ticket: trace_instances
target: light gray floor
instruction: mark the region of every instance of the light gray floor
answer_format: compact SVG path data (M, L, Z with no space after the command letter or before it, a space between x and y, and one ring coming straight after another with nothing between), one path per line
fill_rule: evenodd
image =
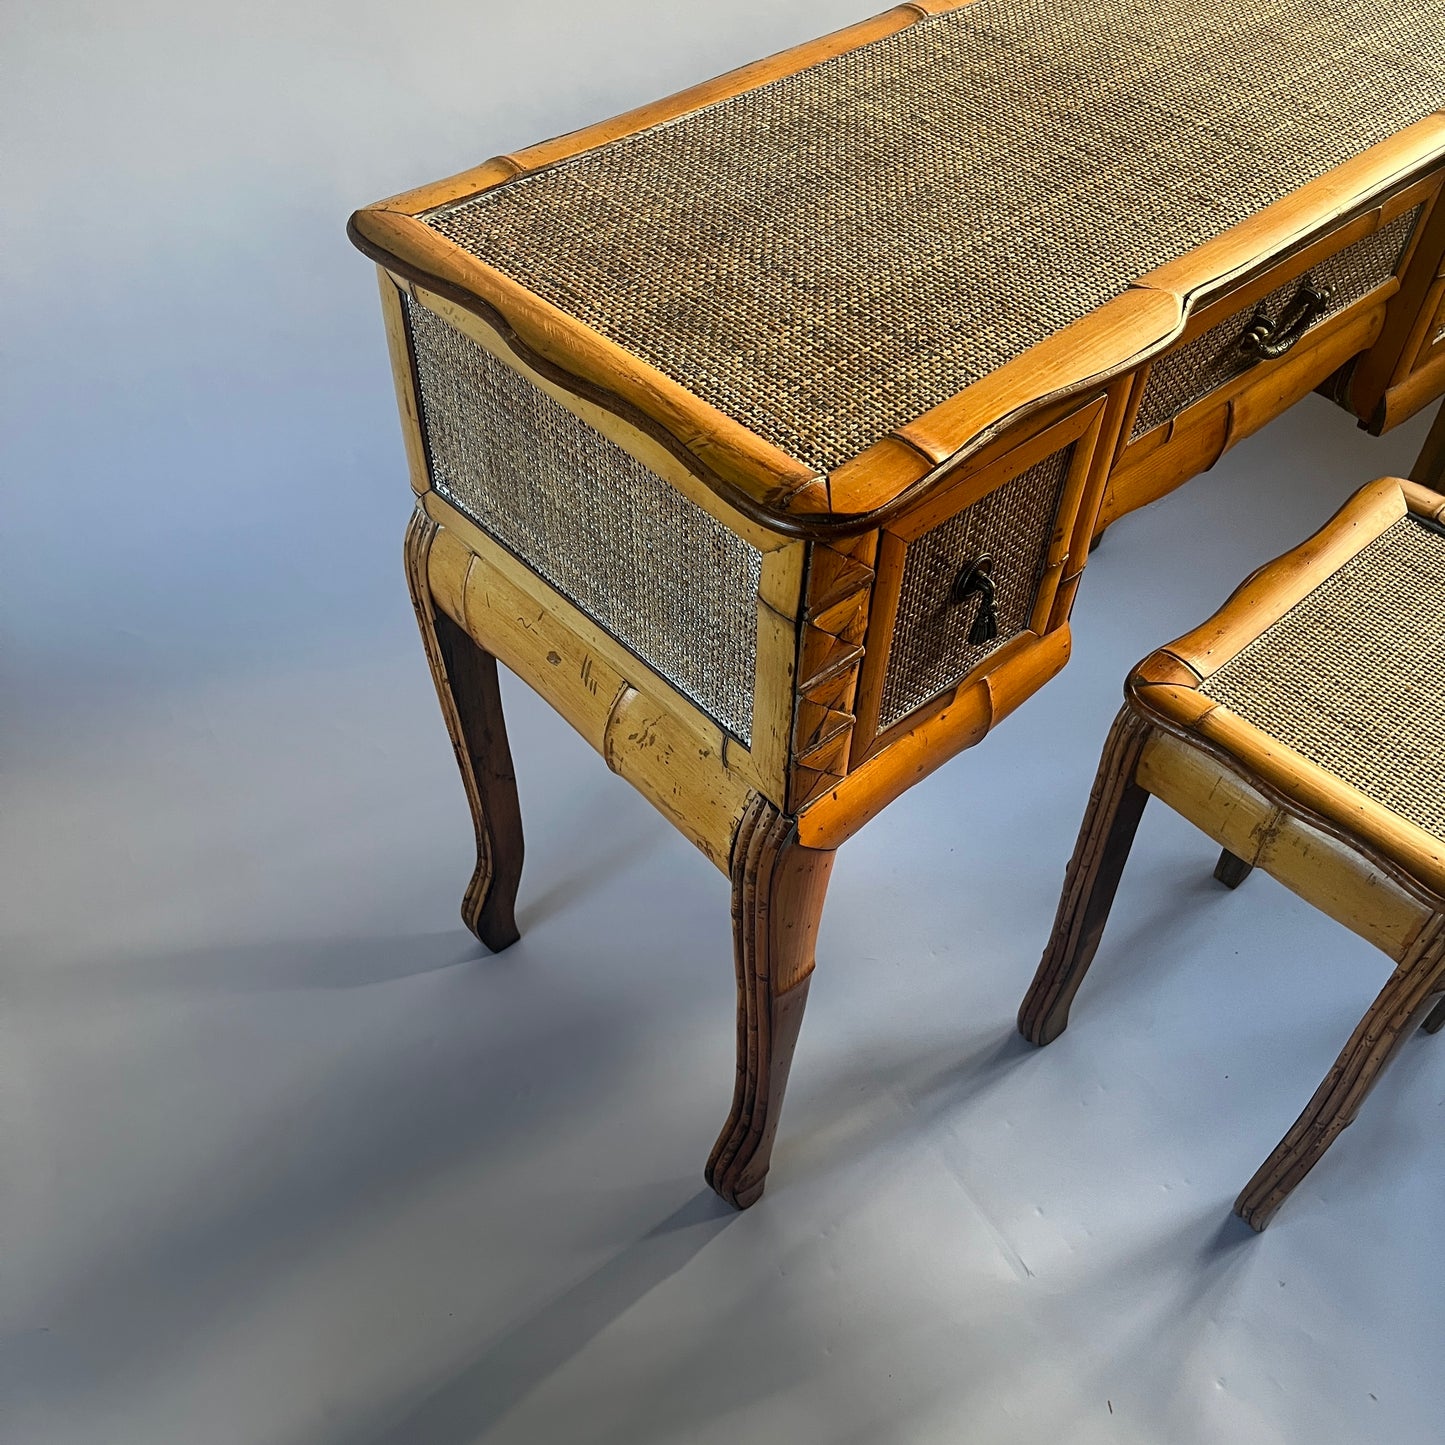
M1442 1352L1441 1179L1445 1046L1414 1043L1349 1132L1262 1238L1230 1221L1231 1196L1289 1124L1384 975L1384 960L1259 876L1233 896L1210 882L1211 847L1170 815L1151 816L1071 1032L1039 1054L1013 1037L1011 1016L1037 958L1096 755L1127 663L1204 614L1246 570L1305 533L1361 478L1403 465L1419 427L1375 445L1314 400L1181 494L1115 528L1089 571L1068 671L998 733L902 801L841 853L820 945L821 957L767 1196L743 1217L715 1205L698 1176L731 1086L732 990L725 883L519 686L507 686L529 836L520 946L488 959L453 920L470 857L467 819L396 576L396 624L370 651L168 692L31 739L8 780L4 1016L5 1431L18 1443L722 1441L1434 1442Z
M1043 1053L1016 1040L1011 1018L1042 946L1101 740L1130 662L1205 616L1249 569L1303 538L1361 481L1409 466L1422 425L1375 443L1315 398L1168 501L1117 526L1089 569L1070 669L1001 730L895 806L841 853L769 1192L741 1217L713 1202L699 1175L731 1090L733 989L725 882L518 685L505 683L528 832L520 946L486 958L455 922L470 830L400 580L405 485L367 267L339 239L347 207L856 16L858 6L736 4L719 32L669 6L614 0L561 16L422 4L405 31L381 5L263 7L246 19L163 4L109 18L75 2L34 11L4 108L18 105L39 150L11 178L6 460L4 797L0 820L0 1439L8 1445L460 1445L472 1442L840 1442L1434 1445L1445 1343L1444 1040L1416 1042L1264 1237L1230 1221L1231 1198L1298 1112L1384 975L1385 960L1260 877L1232 896L1211 883L1212 848L1174 817L1151 813L1071 1032ZM80 176L100 201L77 211Z

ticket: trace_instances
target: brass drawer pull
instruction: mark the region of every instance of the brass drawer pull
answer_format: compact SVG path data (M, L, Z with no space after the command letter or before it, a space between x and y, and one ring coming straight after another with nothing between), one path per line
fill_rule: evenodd
M1327 285L1316 287L1308 275L1302 279L1299 290L1276 321L1271 321L1262 309L1255 312L1238 343L1241 352L1258 360L1274 359L1282 356L1292 349L1304 335L1327 311L1333 299L1333 288Z
M995 640L998 635L998 616L996 606L996 586L991 575L993 566L992 558L986 554L963 566L956 579L952 591L952 601L961 603L970 596L981 593L981 600L967 639L969 645L982 645Z

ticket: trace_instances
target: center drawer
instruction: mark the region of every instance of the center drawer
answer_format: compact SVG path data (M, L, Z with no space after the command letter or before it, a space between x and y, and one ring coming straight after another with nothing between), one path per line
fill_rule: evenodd
M1276 286L1260 300L1235 308L1232 299L1216 309L1228 309L1228 314L1153 363L1144 382L1130 434L1131 443L1162 426L1244 373L1285 355L1323 323L1343 313L1394 278L1423 209L1417 205L1369 235L1316 262L1303 275Z
M1100 520L1101 527L1213 466L1225 450L1291 406L1375 342L1440 183L1437 177L1405 187L1376 207L1292 247L1289 252L1194 311L1178 341L1139 370Z

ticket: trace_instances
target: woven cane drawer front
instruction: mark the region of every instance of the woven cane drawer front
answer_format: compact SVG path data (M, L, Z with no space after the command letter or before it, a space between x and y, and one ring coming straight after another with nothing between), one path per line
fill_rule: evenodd
M731 734L750 744L757 655L757 613L762 554L656 474L466 336L408 297L406 303L432 485L441 494Z
M1304 335L1356 303L1395 276L1422 211L1423 204L1393 220L1371 235L1319 261L1304 277L1293 277L1259 302L1243 308L1153 362L1132 430L1131 441L1150 432L1256 366L1269 364L1241 348L1241 340L1256 314L1273 319L1283 317L1307 284L1331 294L1327 305L1300 334Z
M1050 455L911 542L905 553L897 610L882 688L878 725L884 731L959 683L993 652L1031 627L1076 449L1077 442ZM956 590L961 574L982 557L990 559L997 623L995 637L975 642L969 639L986 601L982 591L960 597Z

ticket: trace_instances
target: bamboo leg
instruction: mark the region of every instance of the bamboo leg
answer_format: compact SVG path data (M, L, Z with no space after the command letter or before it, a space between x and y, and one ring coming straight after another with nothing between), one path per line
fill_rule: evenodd
M1018 1028L1027 1040L1041 1046L1054 1040L1067 1025L1070 1006L1097 949L1148 795L1134 780L1139 757L1152 729L1127 707L1122 709L1111 728L1073 855L1067 871L1053 932L1018 1016Z
M1411 479L1437 492L1445 490L1445 401L1440 408L1423 448L1411 474Z
M1435 1034L1445 1027L1445 996L1442 996L1436 1003L1434 1007L1427 1017L1422 1027L1427 1034Z
M732 865L734 942L738 992L737 1074L732 1109L708 1162L705 1179L720 1196L740 1209L750 1206L762 1193L814 962L814 947L834 852L809 849L797 844L795 821L755 794L743 816L734 839Z
M1223 849L1212 876L1219 882L1232 890L1238 887L1253 871L1254 865L1240 858L1227 849Z
M406 554L408 578L425 649L473 817L477 846L477 863L462 903L462 919L485 946L496 953L520 937L513 915L524 855L522 827L514 773L501 703L496 660L432 602L426 563L437 525L418 508L407 533Z
M1357 1115L1365 1097L1418 1023L1445 982L1445 917L1436 916L1381 991L1299 1119L1254 1176L1235 1202L1235 1212L1256 1231L1262 1230L1286 1198Z

